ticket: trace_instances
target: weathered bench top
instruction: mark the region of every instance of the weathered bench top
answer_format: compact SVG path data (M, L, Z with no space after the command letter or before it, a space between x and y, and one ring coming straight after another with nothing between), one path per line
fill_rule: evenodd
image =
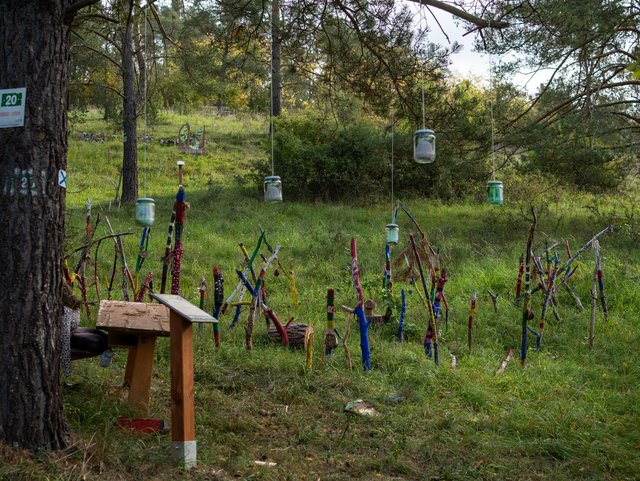
M162 304L108 300L101 300L96 323L96 328L108 331L119 331L133 334L162 336L168 337L170 333L169 322L170 314L168 308Z
M170 310L176 313L185 320L194 323L218 323L218 320L208 314L185 299L178 295L166 294L161 294L151 293L151 297L159 302Z

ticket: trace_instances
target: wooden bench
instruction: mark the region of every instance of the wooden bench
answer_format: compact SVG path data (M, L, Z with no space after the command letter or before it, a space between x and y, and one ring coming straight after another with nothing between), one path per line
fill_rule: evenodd
M101 300L96 324L96 328L107 331L109 346L129 348L124 381L124 385L129 387L128 401L131 406L145 414L148 410L155 346L157 337L170 337L169 309L162 304L120 301Z
M158 294L150 295L161 304L125 302L121 301L101 301L97 327L108 331L110 345L127 347L130 351L124 381L130 385L129 403L139 409L147 410L155 343L157 336L170 336L171 394L171 422L172 458L187 469L195 467L197 454L195 432L194 376L192 323L217 323L217 320L178 295Z

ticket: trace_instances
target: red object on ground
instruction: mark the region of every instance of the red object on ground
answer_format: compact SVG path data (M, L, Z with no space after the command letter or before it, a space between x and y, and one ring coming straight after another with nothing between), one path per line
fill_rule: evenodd
M127 429L137 431L143 433L150 433L159 432L165 429L165 425L164 420L160 419L131 418L120 416L118 419L118 426L122 429Z

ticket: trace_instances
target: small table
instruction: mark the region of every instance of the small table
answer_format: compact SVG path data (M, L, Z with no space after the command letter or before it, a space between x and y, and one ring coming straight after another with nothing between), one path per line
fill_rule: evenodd
M170 328L171 404L171 421L172 455L175 461L183 463L186 470L196 466L197 452L195 430L194 391L194 376L192 323L218 323L216 319L178 295L164 294L151 294L151 297L159 302L169 310Z

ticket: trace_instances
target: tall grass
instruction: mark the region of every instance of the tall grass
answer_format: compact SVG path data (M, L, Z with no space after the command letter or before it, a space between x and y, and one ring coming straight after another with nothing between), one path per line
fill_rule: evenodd
M336 304L354 305L355 297L350 278L349 239L355 235L366 293L381 305L380 291L384 254L384 225L390 220L388 195L371 205L304 204L287 202L280 204L262 203L258 189L245 181L252 165L265 156L258 146L267 124L252 118L183 118L163 113L162 122L150 129L154 140L148 144L140 191L157 201L156 220L142 274L152 270L158 287L168 221L177 186L176 160L181 157L173 147L159 147L157 137L172 136L186 119L194 126L207 125L208 155L186 157L185 186L190 207L184 233L182 295L197 305L200 276L204 275L212 287L211 266L221 266L228 294L236 283L234 271L243 258L237 241L252 249L263 226L271 243L282 242L281 260L286 269L294 271L300 307L294 310L286 277L267 275L270 305L284 321L292 316L315 327L313 370L306 372L304 352L286 350L266 339L264 321L256 324L253 352L244 351L244 313L237 328L229 331L230 314L222 318L222 347L214 349L211 330L195 331L196 414L199 467L189 474L176 471L169 461L170 434L136 435L115 428L118 415L137 415L126 404L126 391L120 387L127 353L118 351L111 369L99 369L94 359L75 362L72 376L63 380L65 412L79 442L65 454L28 456L3 447L0 479L66 479L465 480L607 480L638 479L640 468L638 421L638 308L640 304L637 231L632 227L601 239L610 321L605 323L599 310L595 348L589 351L587 341L593 255L589 249L582 255L572 284L588 310L579 313L564 291L557 293L561 322L549 315L542 350L530 350L526 368L514 358L503 375L494 374L507 348L519 346L521 310L513 301L518 259L527 239L528 205L508 203L501 208L410 199L405 203L437 247L450 276L445 289L451 309L448 327L442 326L440 368L425 357L422 346L426 317L412 286L397 282L394 289L408 289L407 343L396 342L394 325L372 329L372 372L361 371L357 328L353 321L349 346L355 370L347 371L341 347L330 357L324 356L325 296L327 287L336 288ZM67 210L67 253L82 244L86 198L92 198L94 215L108 216L116 231L135 233L124 238L129 265L135 264L140 229L135 226L133 206L116 207L113 202L121 154L119 142L92 143L79 141L71 134ZM602 198L600 212L594 212L592 197L560 195L553 204L540 205L536 246L568 238L575 251L611 219L624 219L624 210L614 208L621 199ZM152 385L150 416L170 419L168 342L159 341ZM378 418L355 417L342 412L346 402L361 398L373 404L383 415ZM103 242L97 261L102 297L113 260L113 245ZM469 300L474 290L479 294L472 352L466 346ZM104 131L105 127L92 112L78 130ZM400 216L401 242L405 245L413 226ZM487 294L489 289L499 295L496 313ZM336 313L337 327L344 334L345 317ZM541 297L534 298L534 311L539 318ZM271 461L277 465L264 468L254 461ZM212 309L212 292L207 293L206 310ZM450 367L451 354L458 358L457 368ZM99 223L98 235L106 234L104 222Z

